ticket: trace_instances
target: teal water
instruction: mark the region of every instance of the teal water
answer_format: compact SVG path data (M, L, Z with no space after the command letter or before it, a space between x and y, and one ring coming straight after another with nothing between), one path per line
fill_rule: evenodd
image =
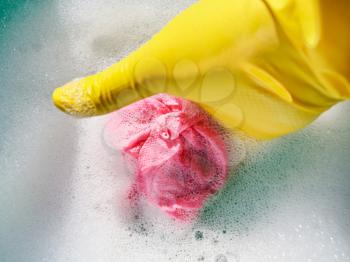
M350 104L343 103L324 115L310 127L292 135L247 149L245 160L233 171L226 187L208 202L197 222L190 225L180 225L145 207L145 216L137 218L130 216L121 200L130 179L118 154L106 151L101 142L101 132L106 117L83 120L72 119L55 110L50 100L50 94L55 87L75 77L99 70L119 59L145 41L172 17L194 1L151 0L147 1L129 0L118 1L106 0L14 1L2 0L0 4L0 176L0 262L34 261L185 261L350 261Z

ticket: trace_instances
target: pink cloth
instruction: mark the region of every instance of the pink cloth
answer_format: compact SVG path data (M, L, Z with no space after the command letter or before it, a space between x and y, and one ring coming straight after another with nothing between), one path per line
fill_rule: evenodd
M209 196L218 191L224 184L227 178L227 153L223 138L208 115L194 103L183 99L164 94L160 94L142 100L126 107L112 114L110 119L105 128L105 134L113 147L122 151L136 162L136 174L135 182L129 195L133 198L143 195L150 201L172 216L179 219L194 218Z

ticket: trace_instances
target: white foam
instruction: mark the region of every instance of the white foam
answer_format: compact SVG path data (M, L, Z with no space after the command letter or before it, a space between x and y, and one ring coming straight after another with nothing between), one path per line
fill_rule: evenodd
M140 205L143 216L123 202L131 178L126 171L118 154L106 150L100 139L105 117L83 120L73 120L57 111L50 102L50 94L54 87L72 79L101 69L125 55L146 40L173 16L194 1L149 0L97 1L61 0L43 4L28 3L14 15L3 30L0 55L2 87L0 95L2 106L0 148L1 183L0 250L1 261L85 261L243 261L349 261L350 210L349 201L350 170L349 159L350 124L348 117L350 110L349 104L339 105L306 130L281 139L256 145L239 139L233 141L235 149L240 148L231 163L235 169L225 189L209 201L199 221L184 225L172 220L145 202Z

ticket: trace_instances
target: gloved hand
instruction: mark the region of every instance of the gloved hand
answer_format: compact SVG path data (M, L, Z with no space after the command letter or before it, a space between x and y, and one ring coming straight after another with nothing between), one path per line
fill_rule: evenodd
M348 28L350 24L350 0L200 0L174 19L148 42L139 49L112 66L101 72L69 83L55 90L53 94L53 102L64 112L81 117L99 115L113 111L133 102L157 93L166 93L192 100L198 103L227 127L240 129L249 135L259 139L267 139L280 136L297 130L307 125L323 112L338 102L350 98L350 34Z

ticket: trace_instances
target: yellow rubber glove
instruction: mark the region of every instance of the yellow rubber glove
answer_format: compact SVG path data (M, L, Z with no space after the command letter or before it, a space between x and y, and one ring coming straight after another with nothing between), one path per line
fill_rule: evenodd
M186 98L198 103L227 127L240 129L250 136L260 139L267 139L280 136L297 130L307 125L323 112L338 102L350 98L350 34L348 28L350 24L350 0L200 0L174 19L148 42L139 49L112 66L101 72L69 83L53 92L53 101L60 109L70 114L84 117L107 113L140 99L158 93L167 93Z

